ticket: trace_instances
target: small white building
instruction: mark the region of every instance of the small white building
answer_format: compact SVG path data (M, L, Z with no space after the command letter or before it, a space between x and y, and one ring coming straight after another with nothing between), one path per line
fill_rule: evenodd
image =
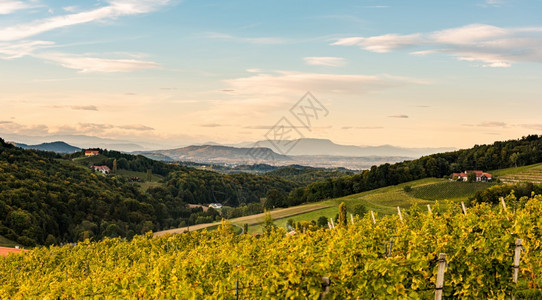
M109 167L104 165L105 166L91 166L91 168L95 171L100 172L104 174L108 174L110 173L110 169Z
M218 203L211 203L210 205L209 203L209 208L217 209L221 209L223 207L222 204Z

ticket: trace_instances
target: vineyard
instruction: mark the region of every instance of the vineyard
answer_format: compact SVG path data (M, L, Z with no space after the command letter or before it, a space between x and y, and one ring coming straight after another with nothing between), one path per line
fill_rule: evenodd
M402 220L396 215L377 218L374 224L370 214L332 229L322 229L289 235L280 229L262 236L234 235L224 228L211 232L206 231L164 236L153 238L151 234L136 236L133 240L107 239L97 242L85 241L76 245L37 248L26 253L0 258L0 299L66 299L87 297L91 299L121 299L132 298L155 299L200 299L205 298L236 299L306 299L319 299L323 293L322 277L329 277L330 282L326 299L402 299L427 299L434 298L439 254L446 253L447 267L442 291L444 298L501 299L516 295L516 299L539 298L542 285L542 196L536 196L520 207L514 208L516 204L511 198L507 199L508 208L483 204L467 208L465 215L460 205L432 206L432 213L415 206L402 214ZM517 239L523 239L518 284L513 283L515 243Z

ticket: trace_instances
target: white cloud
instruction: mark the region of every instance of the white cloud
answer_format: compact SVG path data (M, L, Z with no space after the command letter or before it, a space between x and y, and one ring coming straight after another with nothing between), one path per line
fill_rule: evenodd
M82 55L77 55L61 53L44 53L45 54L34 55L45 60L54 62L59 64L66 68L78 70L83 73L101 73L124 72L128 72L147 69L154 69L159 68L158 64L154 62L134 59L113 59L93 57Z
M8 43L0 43L0 58L5 59L11 59L18 58L29 55L32 55L36 50L53 46L54 44L53 42L45 41L20 41L22 42Z
M151 12L169 3L171 0L109 0L106 5L95 9L38 20L33 22L0 28L0 59L11 59L30 56L57 63L67 68L78 70L82 72L127 72L145 69L154 69L160 67L157 63L139 59L130 54L125 57L116 59L74 54L38 51L47 48L54 47L55 43L50 41L26 40L32 36L53 30L85 23L100 21L107 19L114 19L121 16L136 15ZM20 1L6 1L0 0L0 13L21 9L30 6ZM65 11L74 12L77 7L65 7Z
M12 41L27 38L42 33L56 29L86 23L107 19L111 19L127 15L133 15L151 12L168 3L170 0L118 0L114 1L110 1L109 5L97 8L92 10L39 20L29 23L7 27L0 29L0 41Z
M341 66L345 65L345 62L343 58L337 57L306 57L304 58L305 62L309 65L328 66L338 67L336 66Z
M503 28L484 24L472 24L461 27L453 28L427 33L419 33L404 35L391 34L369 37L350 37L337 40L331 45L357 46L369 51L382 53L409 48L426 48L421 50L411 51L412 55L428 55L436 53L443 53L451 55L462 61L482 62L484 67L508 67L515 62L542 62L542 49L540 45L542 41L542 27Z
M0 0L0 15L10 14L16 11L32 7L32 5L28 3L26 3L22 1L2 0Z
M347 45L345 46L355 45L359 46L373 52L377 52L382 53L389 52L396 49L401 48L409 47L415 44L423 43L422 35L418 34L405 35L389 34L384 35L366 38L364 37L355 37L339 39L331 45Z
M231 89L235 90L237 94L253 94L268 95L272 94L295 95L308 91L319 91L323 93L360 94L408 84L424 84L428 82L417 79L400 77L388 75L350 75L318 73L308 73L284 71L279 71L272 74L258 74L247 77L238 78L225 81Z

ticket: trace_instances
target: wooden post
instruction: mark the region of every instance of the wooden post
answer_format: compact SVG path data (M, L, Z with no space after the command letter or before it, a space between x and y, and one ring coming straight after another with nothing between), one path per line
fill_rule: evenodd
M439 254L438 265L438 270L436 283L435 292L435 300L441 300L442 298L442 294L444 283L444 275L446 264L446 255L445 253L441 253Z
M349 215L351 216L351 222L353 226L355 224L353 214Z
M335 229L335 227L334 223L333 218L330 218L330 221L333 229Z
M332 227L331 224L328 220L327 224L328 222L328 226L331 231Z
M522 245L522 239L516 239L514 256L513 273L513 281L516 285L517 284L519 272L520 257ZM516 299L515 295L512 295L512 300Z
M463 201L461 203L463 211L465 216L467 215L467 212L466 207Z
M373 224L376 224L375 215L374 217L374 213L372 210L371 213Z
M506 204L504 200L504 197L500 197L501 203L505 212L507 211L507 209Z
M513 282L517 284L519 270L520 258L521 251L522 245L522 239L517 239L515 245L514 262L513 269L514 267L513 278Z
M328 277L322 277L322 290L323 290L321 294L321 299L324 299L327 294L329 293L330 287L330 278Z
M431 215L432 211L431 208L429 204L427 204L428 211Z
M401 222L403 222L403 216L402 216L400 207L398 206L397 208L399 217L400 217Z

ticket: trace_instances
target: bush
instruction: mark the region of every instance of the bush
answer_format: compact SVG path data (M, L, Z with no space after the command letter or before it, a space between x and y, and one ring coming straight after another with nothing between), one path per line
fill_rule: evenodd
M367 213L367 208L362 204L354 204L349 210L352 214L357 215L361 218L362 217Z

